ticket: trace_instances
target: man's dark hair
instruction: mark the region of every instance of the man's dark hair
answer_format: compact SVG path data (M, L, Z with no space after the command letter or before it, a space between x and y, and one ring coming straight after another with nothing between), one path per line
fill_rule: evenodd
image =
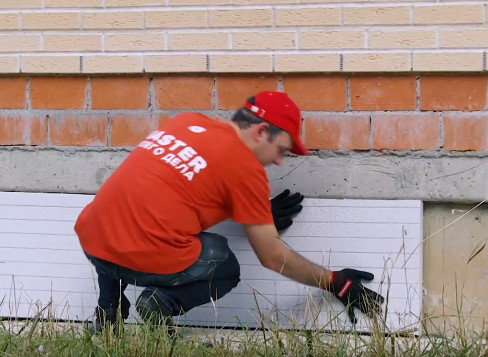
M252 124L256 124L264 122L268 124L269 128L268 135L268 139L271 143L277 135L284 130L268 122L253 114L248 108L242 107L235 112L231 120L237 124L240 129L245 129L249 128ZM255 104L255 97L252 97L247 100L247 102L253 105Z

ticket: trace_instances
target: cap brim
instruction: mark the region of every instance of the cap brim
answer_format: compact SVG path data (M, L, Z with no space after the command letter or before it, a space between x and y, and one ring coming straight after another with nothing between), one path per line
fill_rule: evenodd
M294 139L294 144L290 151L292 153L298 155L307 156L305 155L310 155L310 154L305 147L302 142L298 139L296 139L295 141Z

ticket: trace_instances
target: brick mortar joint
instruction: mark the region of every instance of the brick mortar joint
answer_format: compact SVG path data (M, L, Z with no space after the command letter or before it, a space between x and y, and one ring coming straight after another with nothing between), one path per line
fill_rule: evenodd
M149 73L61 73L39 73L35 74L27 73L0 73L0 79L5 78L15 79L18 78L25 78L29 81L31 77L61 78L70 77L92 79L99 79L126 78L130 79L145 78L154 79L160 77L174 77L186 76L186 73L176 72L154 72ZM384 71L354 72L327 72L324 76L330 76L334 77L339 76L346 78L353 76L356 78L365 78L378 76L381 77L400 77L417 76L421 80L434 74L436 76L443 76L447 78L459 76L461 77L470 76L488 77L488 73L479 70L470 72L460 72L444 71L440 72L422 71L399 71L392 72ZM306 77L315 76L323 77L324 73L316 72L287 72L283 71L277 72L266 72L259 71L245 73L245 77L254 76L271 76L269 77L281 76L286 77L291 76L302 75ZM236 75L244 75L240 72L207 73L203 70L198 72L190 72L191 75L199 77L203 75L217 79L222 78L232 77Z
M57 145L47 146L23 145L0 145L0 151L19 151L33 153L41 151L49 151L60 152L65 153L69 155L80 153L95 153L114 152L112 153L123 152L130 153L135 147L119 147L97 146L61 146Z
M439 141L438 143L440 150L444 150L445 138L444 117L445 119L444 113L440 113L439 118Z
M46 141L46 145L51 146L51 121L52 123L51 117L47 114L46 116L45 114L46 126L46 136L47 134Z
M28 114L28 116L33 116L41 114L45 114L51 117L55 115L65 116L74 115L78 116L83 115L89 116L122 115L160 114L164 114L172 116L180 113L189 111L196 112L209 116L231 116L236 110L212 109L206 110L194 109L132 109L98 109L94 110L78 109L34 109L30 110L22 109L0 109L0 115L8 116L9 115L17 115ZM427 110L353 110L349 111L333 110L301 110L301 114L312 116L319 118L333 116L364 116L387 115L407 116L410 115L442 115L476 116L478 115L482 116L488 114L488 109L474 110L431 109Z
M382 157L386 158L391 157L425 158L438 159L447 157L460 159L469 158L488 159L488 151L469 152L459 151L429 150L404 150L400 151L386 150L310 150L312 154L310 157L301 157L304 160L316 158L324 159L345 157L347 158ZM58 146L60 145L48 146L20 145L0 145L0 152L20 151L27 152L49 151L60 152L70 155L81 153L116 153L123 152L129 154L136 146L117 146L113 147L103 146ZM287 156L290 158L294 158L294 156Z

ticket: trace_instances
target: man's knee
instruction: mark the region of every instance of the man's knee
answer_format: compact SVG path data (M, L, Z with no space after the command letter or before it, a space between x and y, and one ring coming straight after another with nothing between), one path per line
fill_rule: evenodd
M202 243L202 251L199 258L200 261L209 263L214 266L212 276L218 279L221 278L229 278L236 277L236 286L239 281L240 271L240 265L235 255L229 247L227 242L227 238L217 234L205 232L202 232L198 235Z
M240 280L240 265L237 259L234 254L230 249L229 251L228 266L230 271L234 273L233 274L236 279L236 283L235 286Z
M220 261L227 260L229 257L230 248L228 246L227 239L220 235L212 233L205 232L201 232L198 236L201 242L202 250L199 258L203 260L214 261Z
M230 279L231 284L231 288L235 288L238 284L240 281L240 274L238 274L234 276Z
M163 316L173 316L173 310L168 301L167 297L162 290L155 287L148 287L143 290L139 296L136 301L136 309L141 317L145 320L147 319L149 315L155 314Z

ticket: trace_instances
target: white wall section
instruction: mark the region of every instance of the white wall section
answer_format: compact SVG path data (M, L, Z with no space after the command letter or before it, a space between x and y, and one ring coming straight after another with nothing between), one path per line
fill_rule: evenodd
M422 277L421 267L422 213L422 202L414 200L342 200L309 198L304 200L304 209L282 238L289 246L308 258L333 270L349 267L369 271L375 274L374 282L364 284L388 297L386 322L388 331L417 328L421 311ZM74 223L81 209L92 199L93 195L0 192L0 315L12 317L32 317L51 302L43 316L53 315L61 319L83 320L92 316L97 298L96 274L84 255L73 229ZM181 324L200 326L275 326L286 328L302 328L347 329L351 327L340 303L328 293L296 283L260 266L239 225L227 220L211 230L226 236L241 265L241 282L231 293L213 303L197 308L176 319ZM356 329L367 330L370 326L370 320L357 313L360 321ZM129 287L126 294L133 304L141 288ZM138 317L132 306L133 317Z

